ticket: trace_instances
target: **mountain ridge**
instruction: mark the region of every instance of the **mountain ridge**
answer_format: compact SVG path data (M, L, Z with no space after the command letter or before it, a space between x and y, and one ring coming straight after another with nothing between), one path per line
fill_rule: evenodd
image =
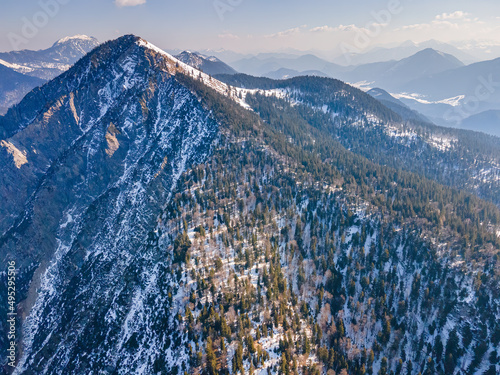
M401 118L368 95L337 80L307 77L277 82L261 79L269 87L244 89L222 82L183 63L136 36L126 36L100 46L59 77L31 93L0 120L12 129L1 148L0 194L4 197L25 190L25 199L1 222L0 257L17 254L23 328L23 353L15 373L114 373L253 372L298 372L308 374L330 371L358 374L405 371L410 374L454 371L465 366L473 371L481 366L496 372L495 351L498 307L496 284L499 241L492 231L500 224L500 212L478 198L395 168L380 165L344 148L334 132L335 126L370 130L396 124ZM24 155L26 162L15 163L15 155ZM455 339L473 334L470 342Z

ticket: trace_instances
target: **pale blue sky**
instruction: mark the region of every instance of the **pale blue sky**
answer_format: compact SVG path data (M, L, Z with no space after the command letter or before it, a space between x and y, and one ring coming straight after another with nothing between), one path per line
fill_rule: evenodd
M410 39L418 42L433 38L446 42L468 40L479 41L485 45L500 44L500 2L496 0L383 0L353 0L349 1L317 0L157 0L0 0L0 51L13 50L13 38L20 48L37 49L49 47L55 40L68 35L81 34L92 35L103 41L131 33L138 35L165 49L179 48L184 49L226 48L242 52L249 52L284 49L288 48L326 50L336 48L342 42L359 49L378 44L397 43ZM39 24L34 32L26 33L23 27L27 21ZM41 4L57 3L59 8L56 12L44 10ZM143 3L135 6L119 6L116 1L124 3ZM391 17L379 19L374 15L381 12Z

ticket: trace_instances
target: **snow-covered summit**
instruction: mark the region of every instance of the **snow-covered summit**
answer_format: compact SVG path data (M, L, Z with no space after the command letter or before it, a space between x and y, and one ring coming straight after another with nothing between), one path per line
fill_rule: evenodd
M70 41L85 42L90 42L95 43L96 41L98 45L98 43L97 39L93 37L81 34L76 35L64 37L56 41L53 45L54 46L60 45L66 43Z
M167 60L167 68L170 74L174 75L179 72L186 74L190 76L201 80L204 84L218 92L218 93L229 97L245 108L250 108L245 101L246 94L257 90L249 90L236 87L232 87L214 78L198 69L187 64L144 39L139 38L137 42L139 46L149 49L164 56Z

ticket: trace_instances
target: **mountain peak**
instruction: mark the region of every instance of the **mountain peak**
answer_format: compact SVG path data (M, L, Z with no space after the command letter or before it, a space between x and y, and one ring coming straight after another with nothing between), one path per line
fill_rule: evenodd
M89 42L93 43L97 42L98 43L97 39L93 37L81 34L76 35L64 37L56 41L53 45L53 47L64 44L68 42L84 42L88 43Z
M236 74L237 72L232 68L216 57L214 56L207 56L198 52L184 51L179 54L175 56L175 58L192 67L211 75L222 74Z
M427 55L436 55L445 56L445 54L444 53L434 49L435 48L428 47L416 53L415 55L420 55L418 54Z
M454 56L450 54L445 53L429 47L422 50L409 57L404 59L399 62L399 64L422 64L422 66L427 66L431 73L435 73L446 70L461 67L465 65L458 59Z

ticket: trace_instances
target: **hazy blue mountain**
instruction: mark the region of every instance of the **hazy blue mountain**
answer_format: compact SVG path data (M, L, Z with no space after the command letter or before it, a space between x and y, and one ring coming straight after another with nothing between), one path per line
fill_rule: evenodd
M29 92L34 88L43 84L45 80L19 73L12 69L0 64L0 114L4 114L8 108L16 104Z
M400 61L388 61L363 65L356 67L342 77L350 82L368 81L373 86L380 87L391 90L398 90L407 83L414 80L418 80L422 77L426 77L432 74L440 73L448 70L464 66L465 65L453 56L428 48Z
M500 90L498 90L498 82L500 82L500 58L481 62L440 72L416 79L410 81L402 85L402 89L408 92L424 94L427 98L435 100L441 100L458 96L463 95L471 98L477 96L477 89L483 87L484 89L484 99L480 101L498 101L500 98Z
M432 119L435 123L446 126L461 127L460 123L469 117L482 112L493 110L500 110L500 58L473 64L415 79L402 85L398 91L411 94L423 100L402 99L407 105ZM491 135L491 127L480 127L481 131L487 131Z
M310 54L300 56L284 57L278 57L273 54L271 57L265 55L261 57L253 57L239 60L231 64L237 71L256 76L263 76L271 72L273 72L283 68L300 72L309 71L319 71L331 77L338 77L343 72L347 70L345 67L329 62L314 55Z
M460 125L461 128L466 129L483 132L489 134L495 135L500 137L500 110L488 110L471 116L463 120Z
M383 46L375 47L370 50L360 54L350 55L347 59L342 55L334 59L334 62L344 65L362 65L379 62L394 60L398 61L411 56L419 52L428 48L431 48L454 56L465 63L477 62L477 59L460 49L450 44L444 43L434 40L430 40L422 43L417 43L410 41L406 41L395 47L385 47Z

